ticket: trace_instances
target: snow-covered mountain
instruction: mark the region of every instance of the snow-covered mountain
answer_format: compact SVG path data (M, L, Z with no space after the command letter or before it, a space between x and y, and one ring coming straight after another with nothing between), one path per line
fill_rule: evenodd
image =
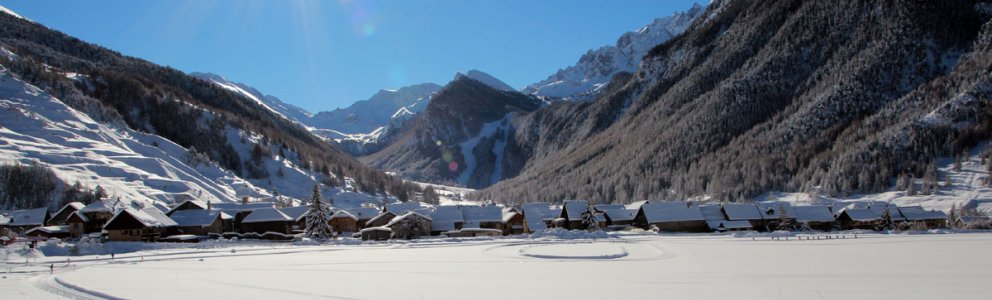
M566 98L596 91L607 84L612 76L620 72L635 72L643 56L652 48L682 33L699 16L704 12L705 8L697 3L685 12L679 12L669 16L656 19L651 23L637 30L623 34L613 46L605 46L594 50L590 50L580 58L576 64L560 70L546 79L524 88L523 92L533 95L560 98Z
M331 130L342 134L341 136L328 136L332 138L343 138L347 135L356 134L368 134L380 128L389 124L394 114L401 109L414 113L423 110L432 95L442 88L441 86L433 83L424 83L391 90L381 90L367 100L358 101L346 108L341 108L330 111L319 112L307 119L304 123L312 127L319 129Z
M284 102L274 96L265 94L252 87L242 83L231 81L219 75L211 73L206 73L194 72L189 75L214 83L219 86L242 95L258 103L264 107L274 112L282 115L293 121L299 122L305 125L304 121L314 116L304 109Z

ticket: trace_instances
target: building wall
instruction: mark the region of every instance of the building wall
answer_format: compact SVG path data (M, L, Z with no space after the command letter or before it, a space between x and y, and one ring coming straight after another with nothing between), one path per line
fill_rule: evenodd
M333 229L334 231L339 232L358 232L358 226L357 221L349 218L342 218L338 218L330 219L329 224Z
M290 234L290 222L279 221L275 222L269 222L247 223L242 223L241 225L242 233L254 232L255 233L262 234L269 231L281 233L286 234Z

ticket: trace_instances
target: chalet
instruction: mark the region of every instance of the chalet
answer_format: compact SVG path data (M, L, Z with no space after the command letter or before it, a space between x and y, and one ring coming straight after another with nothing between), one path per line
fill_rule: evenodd
M358 223L358 218L353 215L345 210L339 210L330 217L328 222L334 231L340 233L351 233L358 232L359 228Z
M371 207L360 207L356 208L346 209L346 211L352 215L357 218L357 224L359 229L366 227L366 223L371 219L379 215L379 210L375 208Z
M462 206L461 209L464 221L463 228L486 228L502 230L502 224L503 220L502 216L502 212L500 208L495 206Z
M38 208L32 209L10 211L7 216L8 221L0 225L16 233L23 233L29 229L46 225L50 218L47 208Z
M77 211L76 213L70 214L66 221L69 227L69 233L70 237L77 238L81 237L90 232L86 232L86 224L90 223L87 217L82 213Z
M929 211L925 210L920 206L910 206L906 207L898 207L898 209L905 218L907 222L914 223L922 223L928 228L942 228L947 227L947 216L944 212L932 210Z
M121 210L114 215L103 228L108 233L107 240L120 241L147 241L152 242L169 234L169 229L177 225L175 222L156 208L147 208L139 210L128 208Z
M463 228L463 229L444 232L445 235L449 237L488 237L499 236L503 234L503 231L495 229L483 228Z
M830 231L835 225L835 219L829 207L820 205L811 205L807 206L795 206L791 208L795 216L796 222L799 228L824 231Z
M502 213L503 235L520 234L524 234L524 215L511 208L503 208Z
M789 202L779 201L765 201L757 203L758 208L761 213L764 220L763 225L768 231L776 230L780 228L787 228L791 230L794 226L796 221L795 215Z
M953 224L955 228L974 229L992 229L992 221L989 217L982 215L967 215L965 216L960 216L953 220L954 224Z
M310 208L309 204L304 206L300 206L280 208L279 210L289 217L293 219L292 228L292 232L303 232L306 228L306 214Z
M176 222L176 231L180 234L203 236L211 234L220 234L230 229L225 227L224 219L232 219L233 217L219 211L210 211L203 209L189 209L185 210L173 211L169 216L172 220Z
M97 200L81 208L77 213L84 217L76 220L82 222L83 230L83 234L98 233L102 231L105 224L114 216L117 209L116 205L111 203L110 200Z
M166 215L171 215L173 212L185 210L207 210L209 205L209 204L196 200L185 200L179 204L174 206L166 212Z
M761 212L758 208L758 206L752 203L725 203L720 206L727 221L733 221L739 224L741 222L748 222L753 229L763 230L767 228L764 227L765 222Z
M550 225L551 220L558 216L552 212L548 203L540 202L536 202L534 203L526 203L521 206L524 216L524 232L531 233L547 229Z
M606 220L606 226L610 228L619 229L629 227L633 225L634 218L636 217L638 210L627 209L625 208L621 208L619 209L606 209L603 213L603 215Z
M635 218L634 223L635 225L646 229L652 226L656 226L661 231L702 232L708 231L709 227L699 208L684 201L669 201L667 202L649 203L642 205Z
M358 235L360 236L362 240L371 240L378 241L387 240L392 237L392 229L388 227L370 227L361 230Z
M711 230L720 232L731 231L741 231L752 230L753 228L750 222L745 220L728 220L724 214L723 209L719 204L706 204L699 206L700 211L706 221L707 225Z
M424 208L420 202L412 201L407 202L403 202L391 204L386 204L383 208L383 212L390 212L398 216L406 213L412 211L416 211Z
M67 204L57 211L49 220L48 225L67 225L67 220L70 215L81 209L86 206L80 202L72 202Z
M276 208L260 208L252 211L242 220L240 226L242 233L252 233L263 234L266 232L274 232L282 234L289 234L291 226L295 220L291 218Z
M381 227L389 223L392 219L396 217L397 215L391 212L383 212L378 215L368 220L365 225L367 228L376 227Z
M65 225L51 225L49 226L43 226L35 227L26 231L25 234L30 237L49 238L57 238L61 239L65 238L70 237L69 226Z
M408 211L408 212L391 220L391 221L384 226L391 229L393 238L406 239L416 239L425 236L429 236L431 232L431 225L432 221L430 217L426 216L415 211Z
M563 205L561 213L559 217L565 219L565 227L568 229L584 229L587 227L582 224L582 214L589 209L589 203L584 200L566 200Z
M432 221L431 226L431 235L438 235L445 232L457 230L462 228L464 224L464 218L460 206L438 206L431 214Z
M275 209L275 206L273 202L251 202L243 201L239 203L235 202L215 203L210 204L210 210L219 211L234 217L232 224L232 231L246 232L241 226L243 220L256 209Z
M869 229L873 230L879 227L883 222L883 216L876 211L866 208L852 205L841 209L836 215L836 221L838 225L842 230L859 229Z

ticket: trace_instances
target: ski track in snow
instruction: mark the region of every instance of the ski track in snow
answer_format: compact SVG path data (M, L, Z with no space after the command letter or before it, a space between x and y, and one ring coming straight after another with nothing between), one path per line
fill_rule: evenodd
M459 144L465 165L462 173L458 176L457 181L463 185L467 184L478 165L473 151L483 138L491 137L502 128L506 133L509 122L513 115L512 111L500 119L489 123L485 123L477 134L472 138ZM496 156L495 167L494 171L490 179L494 178L498 175L501 176L502 168L502 160L506 144L505 137L496 143L493 150Z

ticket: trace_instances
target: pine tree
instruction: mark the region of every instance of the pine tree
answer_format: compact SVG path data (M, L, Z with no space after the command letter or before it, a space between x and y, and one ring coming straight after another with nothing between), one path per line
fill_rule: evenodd
M588 205L586 210L581 215L582 219L582 223L586 228L587 230L592 231L599 230L598 222L596 218L595 212L592 205Z
M330 212L327 206L324 205L320 198L319 188L316 184L313 189L313 194L310 205L310 209L305 213L306 225L305 236L312 238L331 238L335 234L329 226L328 219Z
M954 225L958 216L956 203L952 203L948 216L947 215L948 221L948 225L949 223L951 227L954 227Z

